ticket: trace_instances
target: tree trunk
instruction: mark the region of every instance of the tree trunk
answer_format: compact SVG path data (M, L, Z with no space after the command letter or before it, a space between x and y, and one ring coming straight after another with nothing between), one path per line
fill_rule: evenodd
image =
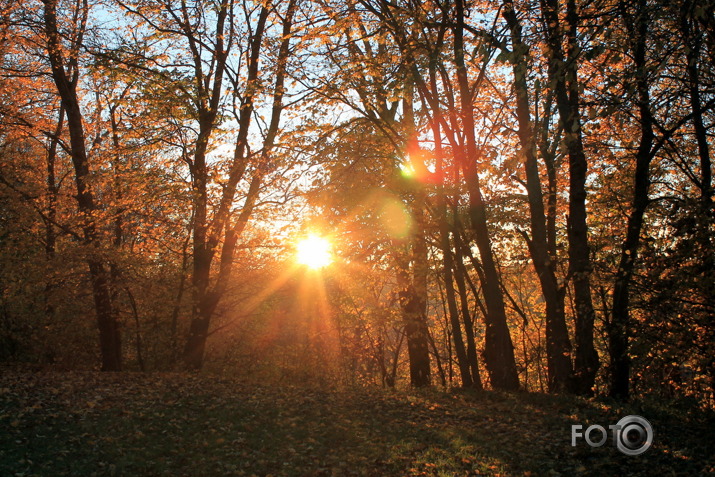
M538 276L546 306L546 343L549 391L554 392L562 392L568 389L572 373L571 355L571 346L565 319L563 288L558 283L555 270L555 262L549 251L546 217L543 200L543 196L536 155L536 148L531 121L528 94L527 75L526 46L522 42L522 30L511 1L505 4L504 14L511 31L512 49L512 60L517 106L518 132L523 157L530 214L531 239L524 233L535 270Z
M474 383L470 374L470 369L463 339L454 289L453 264L453 256L449 236L449 228L447 216L447 203L444 188L445 173L444 168L444 160L441 139L440 125L438 120L433 120L432 125L433 134L436 139L435 144L436 170L439 180L437 195L437 209L442 257L443 274L445 286L445 294L452 338L457 358L457 362L463 387L471 387ZM435 84L434 67L430 70L432 83Z
M79 76L79 63L76 56L64 57L57 21L57 0L46 0L44 6L44 25L47 38L47 50L53 79L62 102L62 107L65 111L70 139L70 153L74 169L77 193L76 198L82 221L83 233L88 255L87 259L99 333L102 371L120 371L122 366L121 355L121 343L119 325L113 312L107 267L100 258L101 237L96 220L96 203L89 183L90 173L82 114L76 90ZM88 8L85 3L83 12L77 12L78 19L86 17ZM83 38L84 28L83 23L75 37L79 39ZM73 45L69 52L80 50L80 45Z
M409 359L410 377L411 386L416 387L426 387L431 384L429 351L427 334L428 330L421 314L421 301L412 288L408 288L408 291L402 292L400 298L404 315Z
M455 230L456 253L455 260L456 265L455 272L455 279L459 293L467 347L467 360L470 370L473 387L480 390L483 389L479 367L479 361L476 346L476 341L474 333L474 321L469 309L469 302L466 287L467 271L462 260L465 256L464 244L459 236L459 232Z
M435 340L431 333L430 334L428 328L428 340L435 358L435 362L442 387L445 388L447 387L447 381L446 376Z
M622 246L620 259L614 285L612 312L612 319L609 329L609 334L611 361L611 372L610 395L615 398L627 400L629 395L630 358L628 353L629 349L630 322L629 309L629 288L637 256L644 213L648 205L648 193L650 182L649 168L653 156L652 147L654 138L653 127L653 119L650 108L650 98L646 64L646 37L649 25L646 1L640 1L633 20L631 14L623 8L622 13L631 37L635 43L633 47L633 58L636 69L635 76L640 125L640 139L636 157L636 164L633 193L629 217L627 222L626 237Z
M47 193L47 218L45 221L45 256L48 262L52 262L55 256L56 250L57 234L55 228L57 213L57 204L59 192L59 188L56 178L56 163L58 146L64 123L64 109L60 103L58 118L55 130L48 146L46 167L47 171L46 179ZM51 326L54 319L55 309L51 297L54 286L52 282L52 275L48 275L44 291L44 310L46 321L46 326Z
M266 26L271 9L267 4L262 7L248 47L246 90L238 116L238 132L231 166L217 209L210 224L208 220L208 184L210 175L206 161L206 155L209 139L214 130L228 54L228 50L224 48L224 26L231 27L227 3L222 3L218 16L216 36L217 47L216 70L212 88L207 88L205 96L211 98L207 105L202 103L199 114L200 131L192 171L195 194L193 236L193 307L189 333L184 351L184 361L190 370L202 369L211 320L219 302L224 294L231 275L236 244L252 213L256 203L263 175L262 170L257 171L251 181L244 206L237 218L233 219L231 211L239 183L244 177L248 164L248 145L249 131L254 112L254 100L258 90L260 56ZM262 164L269 164L269 155L277 135L282 111L287 60L290 53L291 32L296 5L296 0L290 0L282 21L282 40L279 47L275 80L273 87L271 116L260 157ZM201 80L202 68L201 57L194 57L198 89L206 88ZM211 272L212 264L217 253L220 255L219 272L213 287L211 283ZM189 37L190 42L197 42Z
M701 194L701 199L706 217L710 217L713 206L712 167L706 127L703 118L703 113L700 90L700 73L699 69L700 53L702 48L703 34L699 31L697 21L692 19L695 2L691 0L686 0L682 6L681 17L681 31L683 35L686 48L686 65L688 77L688 89L690 104L693 115L692 122L700 160L701 178L700 184Z
M487 224L486 210L477 173L477 164L480 156L474 130L474 111L464 55L464 49L465 9L463 0L456 0L456 22L454 28L454 48L456 68L461 104L461 115L466 143L466 152L461 156L462 167L469 197L469 210L471 225L480 254L485 276L483 287L486 306L485 359L492 386L497 389L508 390L520 389L514 354L514 349L507 321L504 303L499 284L499 276L491 247L491 242Z
M408 350L410 371L410 382L413 387L425 387L431 385L431 372L427 318L427 277L429 268L427 262L427 249L423 229L424 225L424 211L417 205L413 203L412 211L415 227L410 246L410 252L412 265L411 274L409 265L402 256L398 272L399 299L403 315Z
M564 139L569 159L569 215L568 219L569 269L574 289L575 313L575 342L573 390L579 394L592 395L596 374L600 364L594 345L594 325L595 313L591 296L590 275L592 270L589 252L586 201L587 196L585 187L588 169L583 143L579 103L577 26L578 18L575 0L567 0L566 24L567 32L563 32L560 24L558 0L542 0L541 5L547 32L548 58L548 76L555 92L557 107L564 133ZM562 43L565 38L568 44L568 57L564 58Z
M457 362L463 387L471 387L473 383L470 372L470 368L464 343L462 334L458 308L455 295L453 271L453 257L451 247L449 241L449 233L445 219L442 215L440 218L440 232L442 245L443 263L443 273L445 285L445 291L452 338L454 345L457 358Z

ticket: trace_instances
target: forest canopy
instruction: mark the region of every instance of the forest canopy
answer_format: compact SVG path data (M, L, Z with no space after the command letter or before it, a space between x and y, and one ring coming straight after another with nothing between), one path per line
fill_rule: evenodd
M585 395L689 397L706 407L715 405L715 201L711 159L715 119L715 5L712 1L596 0L432 0L428 1L350 0L0 0L0 360L8 364L65 370L211 370L259 378L375 385L536 391Z

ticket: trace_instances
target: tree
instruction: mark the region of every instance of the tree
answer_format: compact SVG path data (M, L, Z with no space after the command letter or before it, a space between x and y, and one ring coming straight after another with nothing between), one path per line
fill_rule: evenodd
M475 133L475 113L471 98L482 82L483 74L477 74L477 78L471 84L465 58L465 6L458 0L454 5L446 5L426 13L435 14L430 23L423 23L419 15L407 19L401 9L384 2L373 3L363 2L364 6L388 28L396 44L403 53L405 63L411 74L416 88L420 95L428 121L438 120L450 146L455 164L459 165L469 199L470 227L479 252L481 266L484 272L481 276L486 309L485 362L493 387L512 391L519 387L519 383L499 278L491 243L487 212L477 166L483 157ZM429 64L429 55L450 58L449 70L445 67L440 70L440 78L443 82L444 94L448 97L443 102L451 106L445 113L441 112L440 91L431 90L420 65ZM427 33L425 38L418 40L418 28L423 28ZM430 25L437 25L436 31L431 31ZM448 29L451 34L449 41L445 33ZM414 24L413 32L407 28ZM453 16L455 22L447 21ZM440 25L448 28L440 30Z
M573 372L570 358L571 346L566 325L564 305L565 288L559 284L556 274L556 262L557 258L553 252L553 247L549 247L549 241L541 181L536 156L537 149L533 131L529 98L529 88L527 83L528 65L527 60L528 46L523 43L522 28L512 2L505 2L503 13L509 27L512 46L511 56L518 122L518 133L523 157L530 214L531 237L525 236L546 304L546 342L550 392L569 391Z
M162 64L160 56L147 62L144 52L138 51L127 56L121 51L113 53L115 60L139 72L147 72L168 83L165 89L180 92L179 100L196 126L195 142L189 155L182 157L188 166L194 198L192 214L192 276L193 310L183 357L188 367L196 370L202 367L212 317L226 290L231 273L236 245L254 210L265 176L274 169L272 151L279 131L285 86L287 62L291 52L292 28L297 2L290 1L283 12L271 4L239 4L231 0L223 0L204 5L191 5L166 0L157 6L146 3L135 6L122 3L124 8L141 19L155 34L173 42L173 54L185 61L177 75L171 66ZM261 66L270 44L269 33L274 28L279 29L275 66L269 70L274 83L270 91L270 120L258 152L253 151L250 142L257 102L267 92L261 85L265 80ZM227 174L217 198L212 195L216 184L215 166L211 162L209 154L226 114L231 111L225 100L232 96L236 102L233 107L237 130L231 159L221 167ZM242 181L248 182L243 204L238 212L234 206ZM245 33L241 31L237 18L243 18L248 29ZM239 56L238 64L233 61L234 50ZM212 279L214 265L218 270Z
M557 107L564 134L563 139L569 156L569 221L568 226L569 248L569 274L572 278L576 310L574 375L574 389L581 394L591 394L599 362L594 346L593 332L595 315L591 294L590 276L592 269L589 250L586 199L586 185L588 166L583 141L578 69L580 48L578 42L579 14L576 0L566 0L565 22L560 20L561 9L559 0L542 0L540 3L543 21L546 27L546 37L549 84L554 88ZM561 47L566 43L566 53Z
M507 323L504 302L500 287L500 280L493 255L487 221L487 215L478 175L477 166L480 154L474 131L474 108L471 100L472 92L465 61L464 33L465 29L465 6L463 0L456 0L455 5L456 22L453 28L454 38L454 58L461 105L461 113L465 136L466 148L461 153L461 165L469 195L470 205L470 218L484 273L484 297L487 310L486 321L485 352L486 364L490 374L492 385L498 389L515 390L520 387L514 359L513 346Z
M672 14L672 20L659 13L647 1L619 3L619 12L625 31L633 41L629 47L633 70L632 77L634 96L633 102L637 108L639 133L637 145L634 152L635 166L628 218L613 287L612 320L608 329L611 360L610 396L627 400L630 394L632 361L630 349L630 342L635 333L631 315L631 288L642 243L646 212L653 202L650 197L653 181L653 163L667 146L673 143L673 137L687 122L692 122L696 148L693 154L701 169L701 177L696 182L700 191L700 204L710 193L710 177L709 148L701 136L704 128L703 113L713 107L713 100L702 105L699 95L697 66L699 62L697 44L693 44L693 39L687 26L683 25L683 18ZM679 100L687 105L679 115L677 109L663 110L655 106L662 102L651 97L654 90L659 98L664 94L655 87L669 82L663 69L675 60L671 55L659 54L657 62L650 56L648 46L662 34L663 21L681 22L685 54L685 71L682 90ZM699 214L707 223L709 204L691 219L697 222ZM702 236L705 251L710 248L711 234L706 233ZM688 15L686 6L681 15ZM709 260L703 257L702 262Z
M336 20L334 41L344 46L347 52L346 65L330 52L327 57L331 60L330 67L339 67L332 81L319 90L320 95L332 101L343 103L370 125L366 130L383 137L374 153L383 161L390 161L381 183L404 201L404 207L409 211L410 225L408 233L390 233L389 248L395 268L398 302L401 307L410 368L410 383L417 388L431 384L431 362L429 348L430 339L427 314L428 300L428 246L426 242L427 218L423 208L427 192L419 186L399 179L399 168L420 155L417 120L414 108L414 88L406 77L402 65L380 64L385 60L395 56L394 47L386 45L383 32L377 31L378 41L370 41L367 22L353 5L348 5L347 12L348 20ZM346 83L349 90L357 92L357 101L346 95L342 85ZM396 91L389 91L382 82L387 75ZM353 76L344 77L340 69L347 67L357 73ZM369 65L364 72L356 72L364 65Z
M91 172L84 127L84 119L78 95L78 89L81 73L80 55L82 50L90 8L88 3L77 4L67 13L68 25L59 27L58 0L46 0L42 12L44 23L44 45L46 50L52 77L62 102L62 107L67 119L67 127L70 140L69 148L74 170L78 211L81 217L84 240L88 248L87 262L89 270L100 339L100 347L102 358L102 371L118 371L122 369L120 329L112 305L108 265L101 255L103 238L100 224L98 222L98 206L92 187L90 178ZM60 34L66 29L70 34Z

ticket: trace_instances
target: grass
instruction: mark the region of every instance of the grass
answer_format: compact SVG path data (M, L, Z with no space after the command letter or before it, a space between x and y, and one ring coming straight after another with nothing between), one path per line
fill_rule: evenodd
M437 475L446 476L487 475L548 476L595 475L701 475L715 472L715 418L702 411L643 405L620 406L606 401L522 393L410 391L392 392L379 389L334 389L299 386L257 386L205 375L159 374L40 373L36 374L5 373L0 379L0 476L96 475L121 476L324 475L328 476ZM644 415L655 427L654 446L638 457L625 456L609 443L599 448L590 448L582 441L571 447L571 424L611 424L628 414Z

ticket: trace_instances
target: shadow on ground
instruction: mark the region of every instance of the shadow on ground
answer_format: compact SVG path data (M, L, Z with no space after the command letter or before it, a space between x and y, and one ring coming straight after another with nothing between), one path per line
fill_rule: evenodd
M369 475L514 475L521 476L622 475L699 475L715 472L715 419L702 411L638 406L622 408L607 402L549 395L458 392L389 392L373 389L340 389L256 386L209 376L75 373L19 374L7 373L0 377L0 475L31 476L75 475L176 476L267 475ZM591 448L583 440L571 446L571 424L611 425L627 414L641 414L653 424L655 435L653 447L640 456L625 456L608 441L603 447Z

